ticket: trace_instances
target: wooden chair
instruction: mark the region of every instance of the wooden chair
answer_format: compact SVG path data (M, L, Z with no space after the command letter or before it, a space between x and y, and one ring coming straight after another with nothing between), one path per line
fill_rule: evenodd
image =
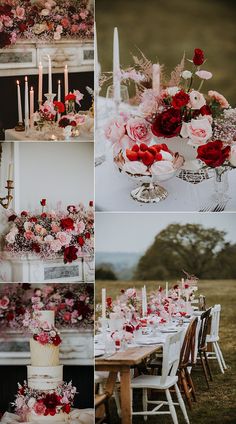
M220 319L221 305L218 304L213 307L211 313L211 325L210 334L207 335L207 342L212 344L214 350L211 352L207 352L207 358L210 359L216 359L218 362L221 372L224 373L224 372L227 368L222 352L219 345L219 327Z
M185 335L180 354L179 371L178 369L179 380L179 384L183 391L186 397L189 408L192 409L192 402L191 397L196 402L196 395L194 386L189 370L189 368L193 366L196 361L195 356L196 334L198 323L198 317L192 319L189 325Z
M211 307L208 310L202 313L200 318L201 322L198 341L198 352L200 360L200 362L202 366L205 378L207 385L208 389L210 387L209 382L208 375L211 381L213 380L212 376L207 355L207 336L210 326Z
M174 405L179 405L185 418L185 422L189 424L189 420L183 399L181 393L177 384L178 380L177 374L180 356L181 342L181 335L182 331L168 336L163 348L163 359L161 376L153 375L141 375L135 378L131 382L131 389L142 389L143 395L143 411L132 411L132 415L140 415L147 419L147 416L170 414L174 424L178 424L178 421ZM148 400L148 389L160 390L164 392L166 396L166 401L158 400ZM171 396L170 388L174 387L178 399L178 403L174 403ZM153 409L148 411L148 404L156 405ZM169 410L160 410L163 406L167 406Z
M109 405L109 401L110 395L107 393L103 393L101 394L95 394L95 423L98 424L106 423L109 424L110 422Z

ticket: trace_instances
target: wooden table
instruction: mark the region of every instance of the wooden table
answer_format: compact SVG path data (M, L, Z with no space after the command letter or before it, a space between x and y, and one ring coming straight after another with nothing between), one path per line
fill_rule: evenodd
M106 391L112 395L114 389L117 378L118 371L120 374L120 384L121 400L122 420L122 424L132 424L131 405L131 383L130 368L138 365L145 359L154 353L162 348L162 346L157 344L157 345L135 347L129 348L123 352L118 352L110 357L106 358L102 357L96 359L95 364L97 371L109 371L109 376L106 385Z

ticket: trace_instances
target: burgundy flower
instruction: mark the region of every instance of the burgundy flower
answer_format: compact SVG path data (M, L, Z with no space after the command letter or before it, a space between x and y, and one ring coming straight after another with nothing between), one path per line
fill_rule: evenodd
M73 230L74 228L74 221L70 218L69 217L67 218L61 219L60 223L62 228L65 230Z
M197 66L199 66L203 64L204 60L204 53L201 49L197 48L194 50L193 63Z
M15 214L12 214L12 215L8 217L8 221L10 222L14 221L17 217Z
M59 335L57 334L53 339L53 345L56 346L60 345L62 340L61 339Z
M13 312L9 312L6 314L6 318L8 322L13 320L14 318L14 313Z
M40 246L36 243L32 243L32 250L36 253L40 253Z
M59 127L64 128L69 125L70 125L70 120L68 118L64 117L60 119L59 123Z
M170 108L157 115L157 116L155 120L152 125L152 130L153 134L159 137L169 138L174 137L179 135L181 128L182 119L180 111L173 108Z
M71 409L71 408L70 404L65 404L62 409L64 413L65 413L69 414Z
M78 243L81 247L83 246L85 242L83 237L81 236L80 235L77 239Z
M51 394L47 394L44 400L44 405L46 406L46 410L44 414L45 416L50 415L54 416L56 413L56 408L57 406L61 406L61 397L57 395L55 394L57 393L53 393Z
M70 247L66 247L64 251L64 263L70 262L68 263L70 263L76 260L77 258L77 253L78 249L74 246L68 246Z
M176 93L172 99L171 105L172 105L174 109L179 109L187 105L189 101L189 95L182 90L180 90L180 91Z
M46 206L46 199L42 199L40 202L41 206L44 206L42 207Z
M205 105L200 108L200 113L202 116L207 115L212 115L212 113L211 108L207 105Z
M28 212L26 211L22 211L21 214L22 217L27 216L28 216Z
M77 308L78 314L80 317L81 315L83 319L87 317L89 315L90 311L90 306L81 301L78 301Z
M207 143L204 145L198 147L197 151L198 153L197 158L201 160L208 166L213 168L221 166L228 158L230 153L230 146L228 146L224 147L223 141L217 140L216 141L212 141Z

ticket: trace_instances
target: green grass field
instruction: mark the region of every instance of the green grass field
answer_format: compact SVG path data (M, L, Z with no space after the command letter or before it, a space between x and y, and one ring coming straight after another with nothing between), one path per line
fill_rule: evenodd
M112 45L113 29L116 25L119 31L120 45L120 54L121 66L128 67L132 62L131 52L137 54L137 47L141 49L148 58L166 65L168 74L180 60L184 51L186 52L186 57L190 59L194 48L199 47L205 51L207 62L203 67L213 73L213 79L203 86L206 93L208 89L217 90L226 96L231 104L235 106L236 102L235 96L236 88L236 64L235 57L236 35L235 27L236 15L236 0L167 0L150 0L146 1L138 0L97 0L96 5L96 20L98 36L98 53L103 72L112 71Z
M196 387L198 402L193 405L193 413L188 411L191 424L236 424L236 418L236 340L235 336L236 320L235 306L236 302L236 280L227 280L219 281L208 280L204 281L200 281L198 294L205 294L208 307L218 303L222 304L222 312L220 326L220 343L228 368L224 376L220 372L218 366L214 361L210 363L212 369L214 381L211 384L210 390L206 390L205 381L202 373L198 371L194 371L192 375ZM137 282L133 283L129 281L96 281L96 303L101 303L101 287L107 287L107 295L115 298L119 293L120 289L134 286L137 288L141 288L145 282ZM149 418L147 422L151 424L158 423L165 424L172 423L171 418L162 416L158 417ZM159 284L164 286L163 282L146 282L147 291L159 286ZM117 416L114 404L112 404L112 424L117 424L120 422ZM140 424L145 422L139 418L134 418L133 423ZM178 413L179 423L184 423L182 415Z

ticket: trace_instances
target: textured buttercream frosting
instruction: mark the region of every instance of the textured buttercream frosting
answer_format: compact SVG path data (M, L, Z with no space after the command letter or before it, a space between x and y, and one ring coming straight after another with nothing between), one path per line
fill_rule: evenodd
M53 344L49 344L43 345L33 339L30 339L31 364L34 367L38 367L36 366L43 367L58 366L59 364L59 346L54 346Z
M63 383L63 365L58 365L60 366L46 367L27 366L28 384L29 387L40 391L46 391L55 389Z
M45 424L56 423L67 422L69 418L69 415L65 413L61 412L60 413L53 416L51 416L37 415L33 413L29 413L27 417L27 421L30 422L41 423L41 422Z

